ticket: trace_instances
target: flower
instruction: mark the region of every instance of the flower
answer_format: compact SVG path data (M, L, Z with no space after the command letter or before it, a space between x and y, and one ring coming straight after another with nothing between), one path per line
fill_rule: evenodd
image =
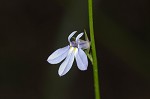
M55 64L60 63L63 59L64 61L60 66L58 72L59 75L62 76L66 74L71 68L73 64L75 58L77 65L77 66L80 70L85 71L83 70L87 70L88 65L88 61L87 56L83 50L84 49L88 49L90 46L89 41L85 41L80 39L82 37L83 33L81 33L76 37L75 41L71 41L71 39L73 36L77 31L75 31L71 33L68 37L68 41L70 44L68 46L61 48L58 49L49 56L47 60L50 64Z

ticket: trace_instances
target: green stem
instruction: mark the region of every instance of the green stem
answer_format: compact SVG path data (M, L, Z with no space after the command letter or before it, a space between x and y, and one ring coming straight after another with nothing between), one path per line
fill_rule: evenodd
M96 50L95 43L94 34L93 21L93 17L92 2L94 0L88 0L88 4L89 16L89 25L90 31L91 45L92 52L93 62L93 71L94 81L95 95L95 99L100 99L100 94L99 85L98 70L97 61Z

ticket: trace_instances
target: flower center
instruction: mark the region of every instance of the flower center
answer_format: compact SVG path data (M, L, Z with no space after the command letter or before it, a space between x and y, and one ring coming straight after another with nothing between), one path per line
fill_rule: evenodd
M78 47L78 44L74 41L72 41L70 45L70 46L74 47Z

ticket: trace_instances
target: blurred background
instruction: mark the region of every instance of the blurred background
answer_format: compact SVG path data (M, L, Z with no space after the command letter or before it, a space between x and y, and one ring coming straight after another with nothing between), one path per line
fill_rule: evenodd
M75 63L71 69L64 77L59 77L58 70L60 64L52 65L46 61L49 55L58 48L68 45L67 37L72 31L77 30L79 33L86 29L89 36L87 0L0 0L0 99L94 99L93 75L91 62L89 62L88 70L84 72L79 70ZM95 36L97 51L99 74L100 81L101 99L150 99L150 38L150 0L94 0L93 6L94 14L94 20Z

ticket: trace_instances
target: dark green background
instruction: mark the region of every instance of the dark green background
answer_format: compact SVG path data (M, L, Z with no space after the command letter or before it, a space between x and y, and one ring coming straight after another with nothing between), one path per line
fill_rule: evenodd
M87 71L83 72L79 70L75 63L72 68L65 76L61 77L57 74L58 69L60 64L56 65L51 65L46 61L49 55L58 48L66 46L68 43L67 38L70 33L76 29L79 33L86 29L89 36L88 19L88 15L87 0L1 0L0 3L0 99L94 99L93 79L91 62ZM94 0L93 8L94 12L94 24L96 45L97 49L98 63L101 91L101 99L150 99L150 23L150 0Z

